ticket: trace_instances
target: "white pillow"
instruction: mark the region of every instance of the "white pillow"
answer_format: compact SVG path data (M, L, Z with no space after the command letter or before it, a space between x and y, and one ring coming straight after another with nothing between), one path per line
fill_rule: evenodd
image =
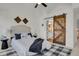
M42 45L42 50L46 48L49 49L51 46L50 42L49 42L46 40L45 39Z
M21 33L21 38L22 38L26 37L27 39L28 33Z

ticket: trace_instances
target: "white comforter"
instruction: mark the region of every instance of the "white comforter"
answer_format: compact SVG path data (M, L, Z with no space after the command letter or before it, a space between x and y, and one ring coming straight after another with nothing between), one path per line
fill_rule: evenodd
M12 40L11 46L12 44L12 46L15 50L19 56L20 56L33 55L37 53L29 52L29 48L33 42L34 42L35 38L32 38L28 36L29 37L25 37L21 39L17 40L14 38Z
M29 49L32 44L36 38L28 36L26 37L25 37L21 39L17 40L14 38L12 40L11 46L12 44L12 46L19 56L28 56L35 55L37 53L29 52ZM45 48L49 49L51 47L50 43L46 40L45 39L42 45L42 50Z

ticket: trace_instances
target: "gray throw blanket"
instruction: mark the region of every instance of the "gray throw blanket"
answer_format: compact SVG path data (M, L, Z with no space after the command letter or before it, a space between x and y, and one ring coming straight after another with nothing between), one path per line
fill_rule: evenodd
M40 38L36 39L30 47L29 50L31 52L40 53L42 48L42 44L44 40Z

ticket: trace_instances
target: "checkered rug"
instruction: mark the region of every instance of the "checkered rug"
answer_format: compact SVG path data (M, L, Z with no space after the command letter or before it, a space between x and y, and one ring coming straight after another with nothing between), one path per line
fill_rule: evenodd
M72 49L68 49L68 48L56 45L51 45L53 46L49 49L45 49L41 52L43 53L40 53L33 56L67 56L71 55Z
M71 55L72 49L68 49L68 48L56 45L52 45L50 49L45 49L41 52L43 53L40 53L32 56L67 56ZM10 48L5 51L0 52L0 56L18 56L16 51L12 48Z

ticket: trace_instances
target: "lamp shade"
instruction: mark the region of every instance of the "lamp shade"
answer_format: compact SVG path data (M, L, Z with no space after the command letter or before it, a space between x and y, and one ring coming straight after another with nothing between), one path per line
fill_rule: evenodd
M4 30L0 31L0 40L2 40L6 38L7 38L6 32L7 31Z

